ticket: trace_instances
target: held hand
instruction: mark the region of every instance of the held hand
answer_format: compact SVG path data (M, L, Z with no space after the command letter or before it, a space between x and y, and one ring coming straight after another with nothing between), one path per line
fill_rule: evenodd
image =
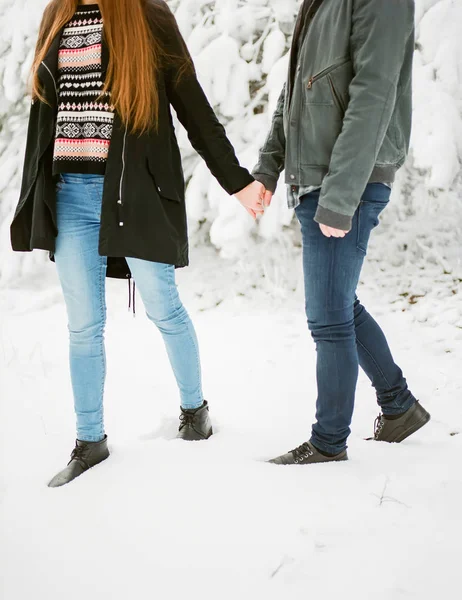
M264 205L265 207L269 207L271 204L271 203L273 196L273 192L266 190L264 196Z
M350 231L345 231L338 229L333 228L322 224L320 224L320 227L321 231L325 237L344 238L349 232Z
M235 195L241 204L254 219L259 215L264 213L264 205L265 187L260 183L255 181L236 194Z

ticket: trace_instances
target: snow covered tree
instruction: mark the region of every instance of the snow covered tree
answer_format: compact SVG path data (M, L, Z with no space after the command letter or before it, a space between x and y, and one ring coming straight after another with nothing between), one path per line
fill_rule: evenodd
M379 243L372 246L378 260L381 254L391 255L395 266L417 261L421 266L434 265L443 272L461 273L460 247L462 220L461 178L462 150L462 39L459 34L462 17L462 4L451 0L418 0L416 17L418 29L415 63L415 112L411 155L396 184L392 206L386 213ZM195 61L200 80L235 146L242 163L251 169L268 131L272 113L285 78L291 37L299 4L299 0L172 0L168 3L174 11ZM10 280L37 268L37 263L44 262L43 252L31 255L13 255L9 250L9 226L17 200L29 101L25 90L38 25L46 0L0 0L1 35L0 40L0 239L0 279ZM291 226L293 215L286 207L284 186L280 184L272 209L255 225L244 210L222 191L190 146L185 132L178 129L188 183L187 199L191 233L194 243L212 243L227 257L236 258L261 247L275 264L290 252L296 238L296 228Z

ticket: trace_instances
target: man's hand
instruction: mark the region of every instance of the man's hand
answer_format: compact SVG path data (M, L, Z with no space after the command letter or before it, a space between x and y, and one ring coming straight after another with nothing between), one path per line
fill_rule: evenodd
M264 207L269 207L271 204L272 199L273 195L273 192L266 190L264 196Z
M350 232L337 229L321 224L320 223L320 228L324 236L328 237L328 238L332 237L337 238L343 238Z
M255 181L236 194L235 195L238 200L251 216L256 219L257 215L260 215L264 213L265 203L264 205L266 189L263 184L262 184L257 181Z

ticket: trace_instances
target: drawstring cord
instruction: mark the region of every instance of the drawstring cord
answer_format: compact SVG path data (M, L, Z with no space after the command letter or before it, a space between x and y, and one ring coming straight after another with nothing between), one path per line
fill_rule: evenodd
M133 284L133 292L132 294L131 279L130 277L128 280L129 295L128 308L129 312L132 307L133 311L133 315L135 318L136 314L135 306L136 292L136 283L134 279Z

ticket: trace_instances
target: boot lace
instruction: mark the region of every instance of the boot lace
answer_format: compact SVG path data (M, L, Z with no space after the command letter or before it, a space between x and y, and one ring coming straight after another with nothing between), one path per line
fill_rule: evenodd
M379 440L379 438L385 424L385 420L384 416L381 414L375 419L374 426L374 438L375 440Z
M180 420L180 429L182 429L187 426L190 425L192 426L194 422L195 414L193 413L186 412L181 414L179 418Z
M71 454L71 460L70 462L74 460L77 460L83 463L88 466L86 459L85 461L85 456L86 446L81 446L77 445L73 450Z
M305 442L305 443L295 449L291 451L294 457L294 462L298 464L300 462L305 459L307 459L314 454L308 442Z

